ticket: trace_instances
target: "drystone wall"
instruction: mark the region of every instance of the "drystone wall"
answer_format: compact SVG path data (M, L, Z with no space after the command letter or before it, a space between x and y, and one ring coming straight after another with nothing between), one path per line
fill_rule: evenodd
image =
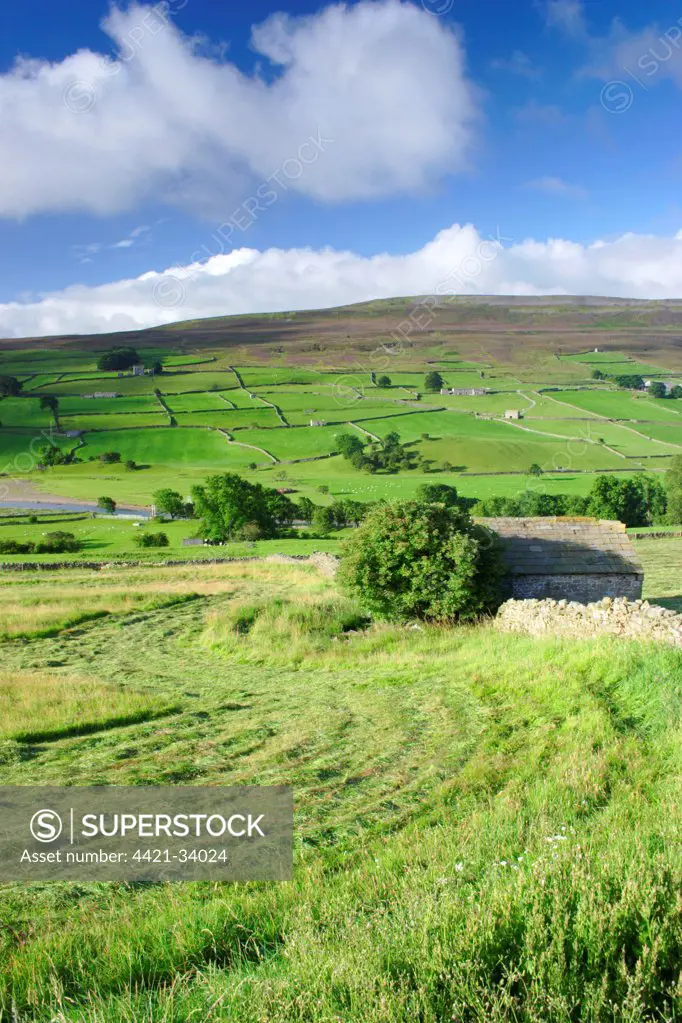
M585 604L564 600L509 600L501 606L494 621L496 627L504 631L524 633L534 636L568 636L578 638L593 638L608 635L643 641L661 641L682 647L682 615L647 601L607 597L595 603Z
M633 573L614 573L604 574L596 574L517 575L508 577L507 586L513 597L520 600L536 599L540 600L553 599L557 600L562 599L589 604L600 600L605 597L624 597L633 602L642 596L643 575Z

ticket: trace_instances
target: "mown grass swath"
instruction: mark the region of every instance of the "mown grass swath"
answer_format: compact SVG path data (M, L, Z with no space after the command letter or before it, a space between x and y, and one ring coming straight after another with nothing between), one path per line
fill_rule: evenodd
M676 1019L681 1004L677 980L682 950L677 910L679 877L681 654L673 649L613 642L536 641L476 626L453 629L372 625L316 571L295 565L206 566L202 597L171 609L116 609L117 573L81 577L82 593L112 590L112 615L55 637L3 645L3 669L10 680L2 778L7 783L253 783L290 782L296 787L296 872L291 885L179 885L134 889L114 885L5 887L0 890L3 964L0 1003L7 1018L130 1021L214 1017L239 1021L405 1020L613 1019L613 1003L627 1020ZM128 583L130 591L174 585L170 569L137 569ZM24 594L47 587L71 601L71 576L50 581L29 576ZM31 722L50 693L52 707L48 735L31 735ZM88 729L67 731L78 704Z

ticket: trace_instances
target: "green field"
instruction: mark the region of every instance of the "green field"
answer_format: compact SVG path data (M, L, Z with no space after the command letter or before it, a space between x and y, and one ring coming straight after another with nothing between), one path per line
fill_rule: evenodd
M601 369L605 373L611 376L632 374L659 378L669 372L664 368L640 361L621 353L601 351L562 357L567 361L583 363L589 366Z
M42 428L47 427L52 420L52 416L49 410L40 410L40 402L38 398L23 397L11 398L7 397L0 401L0 421L3 427L35 427Z
M319 550L337 552L345 533L337 533L331 538L309 538L304 529L300 538L258 541L254 543L234 542L219 546L183 546L183 540L197 536L200 524L195 520L165 521L161 523L149 520L77 513L52 512L39 514L37 523L30 522L28 513L0 516L0 540L16 540L20 542L40 542L46 533L56 530L64 530L72 533L82 544L82 550L68 554L68 561L135 560L150 562L168 559L199 560L234 557L262 557L274 553L305 555ZM169 540L169 547L146 549L138 547L134 539L144 532L155 533L164 531ZM29 555L0 555L0 562L11 564L18 562L63 562L64 554ZM21 615L16 620L17 629L21 629ZM324 502L318 494L318 503ZM0 617L4 614L0 605Z
M147 395L125 395L112 399L87 399L79 397L64 397L59 400L59 416L65 416L85 414L90 415L100 413L118 414L136 412L160 412L159 402L153 394Z
M173 413L204 411L223 411L229 407L221 396L219 392L202 392L198 393L176 394L168 397L167 403ZM226 397L230 400L228 391Z
M407 1019L496 1023L583 1020L673 1023L682 1009L677 977L682 950L679 922L681 653L670 648L611 641L536 640L500 634L488 626L413 630L380 624L344 630L357 612L330 581L307 566L262 563L12 574L3 577L0 620L13 638L0 639L0 779L3 784L293 784L296 794L294 881L282 884L0 885L0 1011L6 1019L76 1023L230 1020L234 1023L401 1023ZM657 540L638 544L645 564L656 563L652 596L680 589L669 568L682 556L682 540L670 540L662 558L655 554ZM239 624L253 606L260 610L247 632Z
M225 438L219 433L203 429L190 429L170 428L166 426L162 429L148 429L110 430L86 434L83 457L97 456L106 451L119 451L124 460L130 459L142 464L209 466L229 463L230 459Z
M90 500L99 497L100 476L89 460L110 449L146 467L142 472L115 477L120 500L147 506L153 490L178 478L187 488L211 470L244 469L255 460L261 476L272 462L319 458L334 452L336 434L347 429L370 441L393 431L426 461L420 470L366 479L362 473L336 458L301 463L297 469L299 493L309 495L325 482L334 494L345 492L374 498L410 494L425 480L447 478L475 497L509 493L508 473L523 474L533 462L550 472L562 467L577 474L547 483L581 491L589 490L595 470L664 469L681 444L682 402L636 396L599 381L577 390L575 382L582 366L613 364L630 368L647 360L621 351L551 355L549 351L526 350L524 335L517 336L512 349L478 345L459 338L454 346L445 333L433 339L428 358L408 350L399 356L382 355L386 337L345 354L307 340L304 350L291 359L283 345L267 353L256 345L232 349L222 341L189 350L181 335L182 351L156 341L139 352L147 365L161 357L166 371L157 376L132 377L96 371L97 354L68 348L9 351L3 364L31 377L25 397L0 399L0 452L10 469L44 492ZM41 395L59 397L60 429L81 432L84 443L74 453L84 463L36 474L36 460L25 455L29 442L52 429L51 413L38 407ZM437 367L448 386L487 387L493 392L482 396L429 394L424 389L425 374ZM85 399L80 396L96 389L120 392L117 399ZM158 387L178 426L174 429L153 392ZM522 410L518 427L502 421L506 409ZM392 386L379 389L371 379L387 372ZM75 441L57 438L61 447L76 448ZM270 317L266 324L282 324L283 317ZM584 437L612 446L581 443ZM511 486L525 486L522 475ZM237 445L218 431L230 432ZM637 433L625 428L634 420ZM23 468L12 467L18 455ZM311 428L311 419L326 425ZM44 439L33 442L35 453Z
M162 429L168 427L169 418L157 403L153 411L132 412L120 415L103 413L81 414L70 416L60 416L60 425L64 430L95 431L113 431L122 432L136 427L155 428Z
M666 405L676 406L670 411L677 411L677 402L654 401L642 393L638 398L627 392L602 390L589 390L570 391L565 390L551 394L554 399L573 405L607 418L627 420L658 420L668 423L672 418Z
M179 426L209 426L217 429L238 430L266 427L275 428L282 425L274 410L261 406L257 408L232 410L222 402L222 411L177 413L177 421Z

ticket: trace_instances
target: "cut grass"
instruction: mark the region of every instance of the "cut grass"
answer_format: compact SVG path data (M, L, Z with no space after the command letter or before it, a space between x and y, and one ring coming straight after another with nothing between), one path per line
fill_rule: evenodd
M0 668L0 740L13 740L19 743L43 742L87 734L109 728L128 726L169 714L174 709L172 705L157 697L110 685L105 686L95 680L60 673L32 672L8 673ZM8 746L4 742L0 747L0 759L7 758Z
M157 698L177 710L162 726L152 720L44 741L27 756L8 746L0 774L3 784L290 783L296 791L296 854L294 882L280 885L44 885L0 887L0 1007L7 1017L101 1023L202 1019L278 1023L395 1023L457 1019L471 1023L545 1023L549 1020L643 1023L678 1019L680 996L675 984L682 948L679 925L680 731L682 654L672 649L619 642L536 641L483 628L410 630L380 625L348 634L345 605L328 580L301 566L226 566L221 579L235 588L174 609L134 613L125 623L105 618L74 636L3 646L3 671L45 678L45 662L58 659L62 676ZM135 588L142 573L111 573ZM174 577L153 569L157 585Z

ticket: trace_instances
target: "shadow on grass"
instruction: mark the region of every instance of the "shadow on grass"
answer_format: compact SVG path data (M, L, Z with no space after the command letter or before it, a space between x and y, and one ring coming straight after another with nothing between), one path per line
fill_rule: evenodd
M98 732L156 720L180 713L182 708L178 705L173 705L156 710L142 709L131 713L116 715L105 720L80 722L50 729L38 730L25 730L14 732L6 737L21 743L28 743L47 742L87 735Z
M107 610L99 610L75 615L59 622L54 625L38 629L11 633L0 633L0 641L24 639L33 639L54 638L64 631L68 630L75 626L107 617L111 613Z
M677 596L655 597L646 598L652 603L682 614L682 595Z

